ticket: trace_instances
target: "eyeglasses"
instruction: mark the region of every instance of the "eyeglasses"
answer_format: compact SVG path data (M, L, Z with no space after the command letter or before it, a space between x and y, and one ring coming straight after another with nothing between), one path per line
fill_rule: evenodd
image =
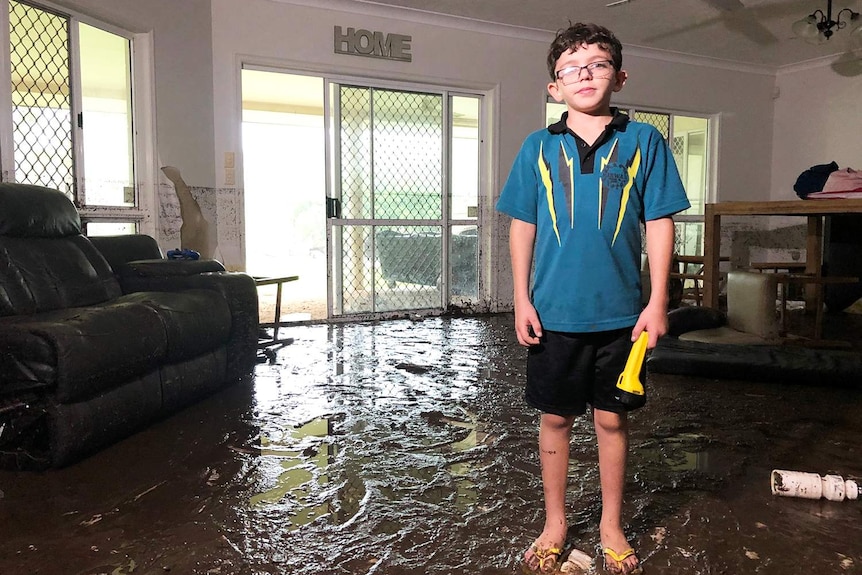
M589 78L594 79L606 79L611 77L615 71L613 64L610 60L601 60L582 66L575 65L564 67L556 72L556 78L566 85L576 82L580 79L582 70L586 70Z

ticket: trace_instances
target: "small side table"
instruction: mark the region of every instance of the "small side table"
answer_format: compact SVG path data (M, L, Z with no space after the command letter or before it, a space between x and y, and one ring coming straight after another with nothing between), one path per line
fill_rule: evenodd
M288 345L293 342L293 338L278 339L278 332L280 324L283 284L300 279L297 274L292 276L264 277L253 277L257 287L276 284L277 288L274 318L273 323L263 323L259 325L263 328L273 327L273 336L271 340L263 340L259 342L258 347L267 347L276 344Z

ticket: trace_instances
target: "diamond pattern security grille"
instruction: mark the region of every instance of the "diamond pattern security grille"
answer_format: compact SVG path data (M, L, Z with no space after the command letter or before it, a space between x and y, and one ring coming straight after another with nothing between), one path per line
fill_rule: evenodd
M342 228L342 314L355 314L413 309L436 308L441 307L441 252L442 240L439 226L392 226L346 225Z
M467 226L462 228L453 228L450 238L450 257L449 261L450 269L450 291L452 295L475 299L478 295L478 226Z
M653 125L663 136L667 141L670 136L670 127L671 117L669 114L665 114L653 112L643 112L635 111L633 118L635 120Z
M675 253L682 255L702 255L702 250L704 225L703 222L675 222L675 238L674 247Z
M416 226L392 227L380 226L375 229L375 249L378 264L377 289L378 294L377 311L388 311L408 309L436 308L441 306L441 253L442 239L439 226Z
M12 105L15 178L18 182L41 185L62 190L70 196L74 197L74 176L71 101L69 74L69 24L66 18L11 0L9 4L10 16L10 56L12 75Z
M438 95L419 94L403 92L374 91L375 126L374 131L375 218L408 219L438 219L442 216L441 201L442 177L442 98Z
M341 197L343 217L354 219L368 219L373 217L372 202L372 145L371 130L372 126L371 103L371 90L364 88L342 87L340 99L341 115L341 136L340 140L341 152Z
M443 138L442 97L438 95L342 86L340 95L341 113L341 186L342 213L345 218L403 219L439 219L442 214L441 196L443 167L442 152Z

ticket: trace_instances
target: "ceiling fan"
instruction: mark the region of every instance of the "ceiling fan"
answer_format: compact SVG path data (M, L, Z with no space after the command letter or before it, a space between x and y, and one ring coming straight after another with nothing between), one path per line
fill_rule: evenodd
M740 33L755 43L763 45L778 42L778 38L754 16L750 13L757 9L754 5L758 4L760 0L700 0L722 12L719 16L684 28L655 36L650 40L657 40L675 35L721 21L729 30ZM619 6L633 2L635 0L615 0L606 4L609 8Z

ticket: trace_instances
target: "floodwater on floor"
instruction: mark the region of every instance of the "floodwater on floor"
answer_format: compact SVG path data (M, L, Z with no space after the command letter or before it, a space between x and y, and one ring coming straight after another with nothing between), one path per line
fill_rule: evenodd
M523 551L541 530L543 518L537 447L538 414L521 400L525 352L516 342L509 314L495 316L401 320L362 324L289 327L283 332L296 340L256 367L256 375L70 467L42 473L0 471L0 573L68 575L245 574L516 574ZM773 468L862 477L862 393L853 389L758 383L650 374L647 381L648 406L631 416L631 443L626 490L625 527L648 575L862 573L862 500L835 502L772 496L768 480ZM595 438L589 417L577 419L571 445L568 544L595 554L600 504Z

